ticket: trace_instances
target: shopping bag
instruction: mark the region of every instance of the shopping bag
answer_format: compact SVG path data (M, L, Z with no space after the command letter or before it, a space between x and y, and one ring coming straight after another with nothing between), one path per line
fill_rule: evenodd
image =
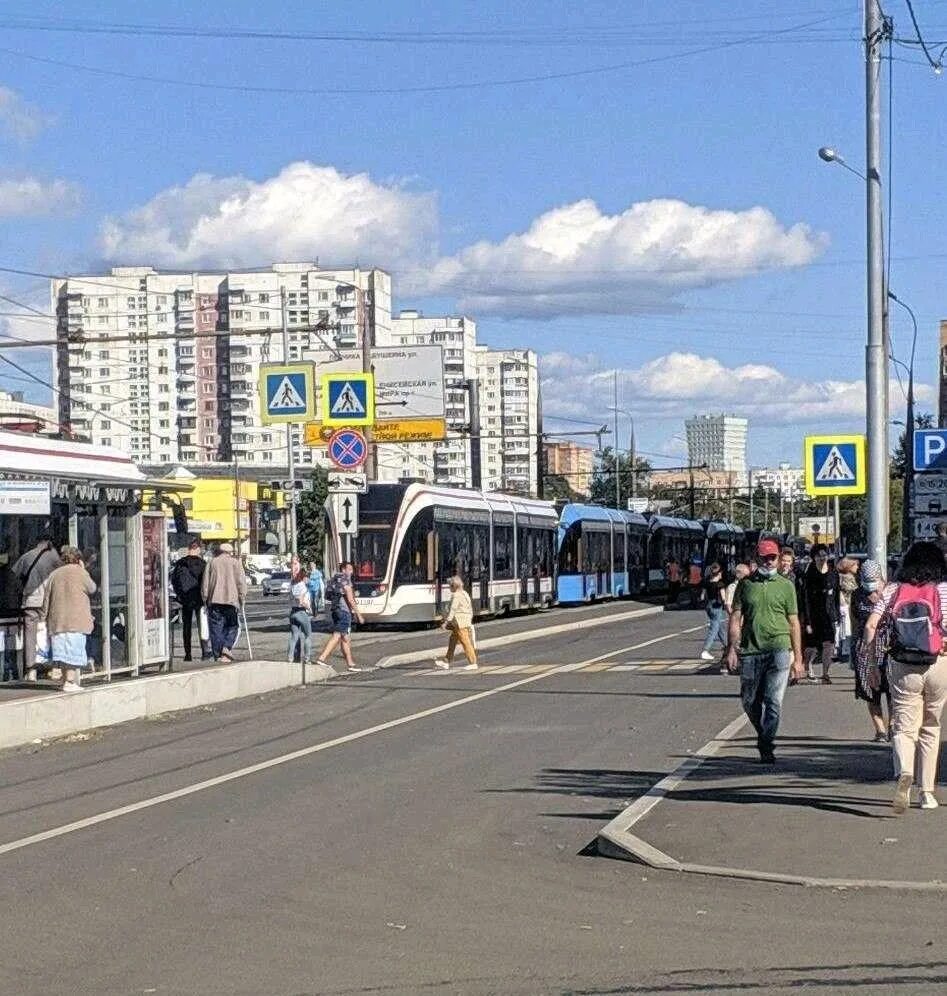
M204 642L209 641L210 637L209 628L209 621L206 607L200 606L198 614L199 639Z
M36 649L34 663L30 666L37 667L48 667L51 662L51 650L47 626L45 621L39 621L37 625L36 638Z

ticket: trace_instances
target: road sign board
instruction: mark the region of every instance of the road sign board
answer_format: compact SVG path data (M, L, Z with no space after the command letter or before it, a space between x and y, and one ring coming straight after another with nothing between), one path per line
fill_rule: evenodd
M934 540L937 536L937 527L942 524L947 523L947 517L935 515L921 515L913 517L913 535L915 539L922 540Z
M356 372L343 372L339 373L323 373L321 380L321 414L323 424L333 426L370 426L374 423L375 410L374 379L372 373Z
M647 511L649 506L649 498L629 498L627 501L627 510L641 514Z
M358 535L358 494L336 493L329 495L329 502L331 503L332 515L338 535Z
M315 367L310 361L292 364L261 364L258 386L260 400L261 424L295 423L307 421L315 416Z
M805 438L805 490L810 497L865 494L867 487L867 471L865 453L865 437L861 435L837 435L833 436L810 436Z
M443 418L425 419L404 419L379 421L376 413L376 422L372 432L374 442L385 443L396 443L438 441L446 439L446 422Z
M368 488L367 475L363 473L348 471L339 472L329 471L327 484L329 493L366 494Z
M947 470L947 429L916 429L913 438L913 467L915 471Z
M341 470L355 470L365 462L367 455L367 444L364 434L356 429L345 428L337 430L328 441L328 456L333 466Z

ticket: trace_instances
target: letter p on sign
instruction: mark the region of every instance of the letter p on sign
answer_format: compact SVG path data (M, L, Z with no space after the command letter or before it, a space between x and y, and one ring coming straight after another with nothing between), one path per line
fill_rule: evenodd
M947 429L934 429L932 430L916 430L914 436L914 470L919 472L935 470L947 470Z

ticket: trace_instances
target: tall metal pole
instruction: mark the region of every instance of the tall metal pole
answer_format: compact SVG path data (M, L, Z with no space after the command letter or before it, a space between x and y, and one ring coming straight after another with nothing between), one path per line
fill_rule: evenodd
M748 492L749 514L749 529L754 529L754 507L752 479L752 467L748 471Z
M297 553L297 522L296 493L294 485L289 492L289 552L292 556ZM281 286L281 315L283 362L289 363L289 338L288 327L287 294L285 286ZM292 423L287 423L286 428L287 466L289 480L295 484L295 462L292 429Z
M620 509L620 476L618 436L618 424L619 420L618 403L618 370L614 370L614 436L615 442L613 452L613 461L615 477L615 505L616 509Z
M364 373L373 373L372 354L372 349L375 345L374 309L372 309L370 321L366 309L366 302L358 283L358 271L355 271L354 282L357 308L360 319L362 359L362 369ZM378 480L378 449L373 437L373 431L370 427L366 432L367 444L367 457L365 465L365 469L368 480Z
M835 543L836 554L840 557L842 552L841 535L840 508L840 502L839 497L837 494L834 498L834 521Z
M631 498L637 498L636 466L636 450L635 427L634 418L630 417L631 426L630 445L630 459L631 481Z
M887 27L883 20L878 0L864 0L864 17L866 64L866 201L867 223L867 287L866 414L868 478L868 552L870 557L882 565L887 563L888 503L887 406L887 365L884 329L884 281L882 227L880 84L882 44L887 34Z

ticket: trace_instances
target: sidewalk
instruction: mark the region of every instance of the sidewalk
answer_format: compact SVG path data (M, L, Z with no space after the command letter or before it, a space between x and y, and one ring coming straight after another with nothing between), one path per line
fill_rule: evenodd
M947 851L940 845L947 829L947 791L940 789L941 809L921 812L915 805L901 817L894 816L890 804L893 788L890 746L870 743L872 731L864 702L856 701L848 667L837 666L833 686L803 685L788 689L777 747L777 765L772 768L759 764L753 729L746 724L731 739L711 745L718 751L690 772L641 818L625 829L672 861L683 871L750 870L761 878L773 875L807 884L868 885L919 883L924 887L947 882ZM721 677L719 682L728 682L736 694L736 679ZM621 829L621 817L609 824ZM941 785L946 773L941 762ZM740 700L734 699L735 717Z

